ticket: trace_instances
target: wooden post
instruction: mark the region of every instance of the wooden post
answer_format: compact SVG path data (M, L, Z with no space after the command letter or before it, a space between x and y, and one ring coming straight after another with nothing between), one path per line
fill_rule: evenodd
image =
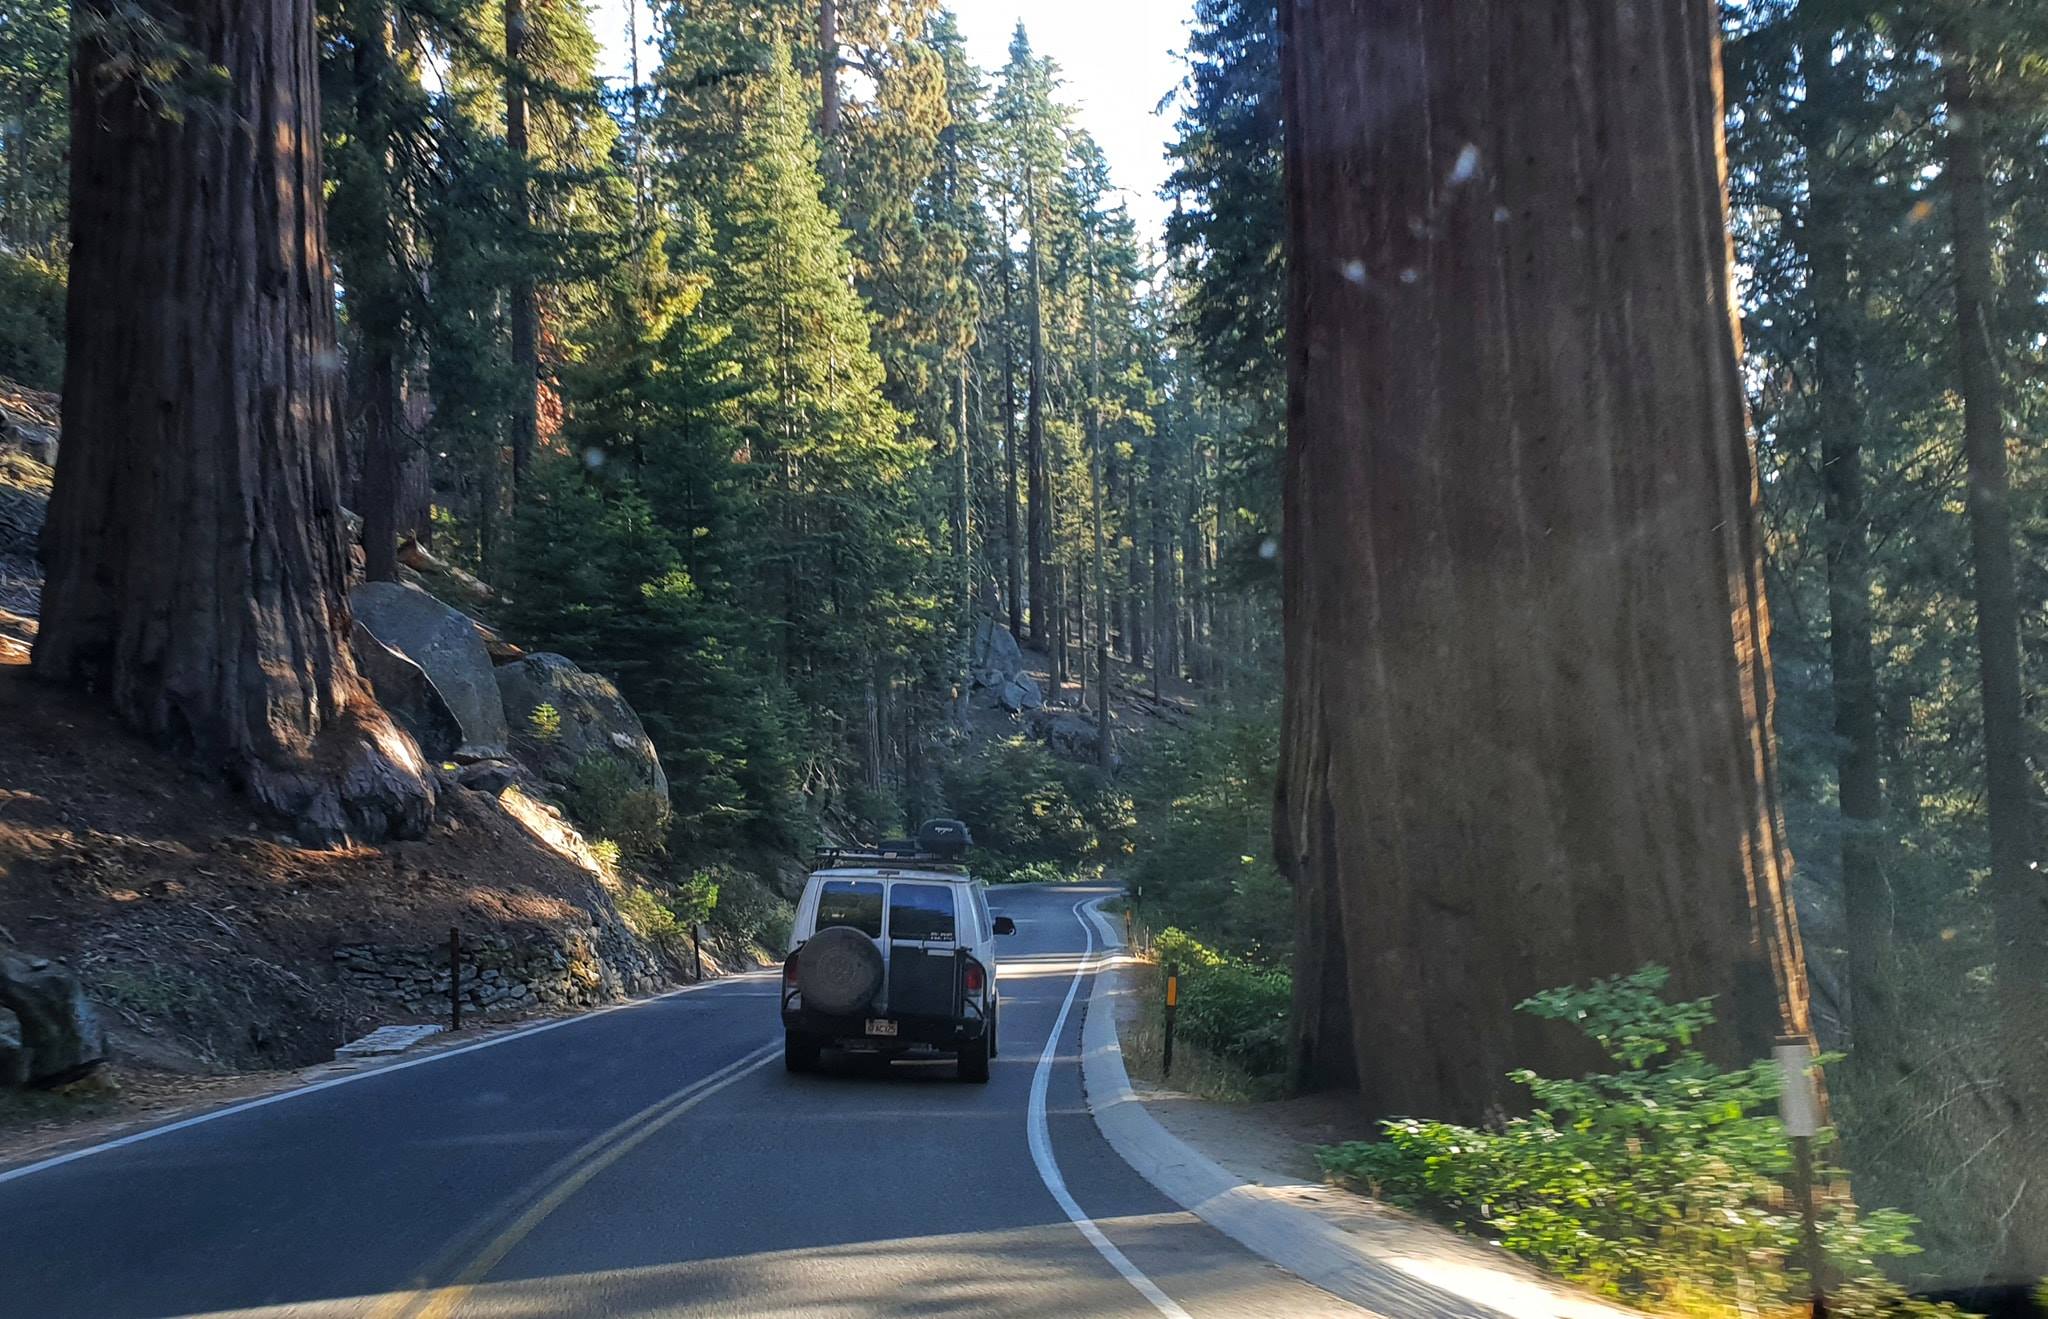
M692 922L692 933L694 981L701 982L702 977L701 937L702 933L702 923Z
M459 926L451 926L449 933L449 950L451 1029L458 1032L462 1027L461 970L461 934Z

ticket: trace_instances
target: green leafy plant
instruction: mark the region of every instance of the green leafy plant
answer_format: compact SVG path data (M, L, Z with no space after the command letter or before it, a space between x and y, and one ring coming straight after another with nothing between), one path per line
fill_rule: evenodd
M717 873L710 870L698 870L676 886L672 907L678 917L685 925L693 926L707 921L718 906L721 888Z
M1318 1158L1330 1178L1489 1236L1574 1281L1629 1299L1697 1310L1796 1303L1807 1287L1799 1261L1799 1219L1783 1188L1792 1163L1788 1137L1769 1109L1778 1092L1778 1072L1769 1060L1730 1070L1708 1061L1692 1042L1715 1018L1710 1000L1665 1001L1666 970L1653 965L1628 975L1537 995L1518 1006L1530 1015L1575 1025L1596 1042L1615 1067L1577 1080L1548 1079L1520 1069L1510 1076L1530 1092L1532 1112L1485 1129L1409 1117L1386 1122L1383 1140L1323 1147ZM1877 1261L1911 1254L1910 1217L1892 1210L1861 1212L1843 1196L1823 1202L1823 1235L1837 1314L1903 1313L1904 1297L1885 1279Z
M0 376L15 379L32 388L55 391L61 387L64 355L65 281L62 267L0 248Z
M627 857L642 858L658 854L664 845L669 819L667 797L643 784L628 766L615 757L593 752L579 761L572 772L568 804L571 813L589 829L614 843Z
M778 954L786 946L793 912L791 905L758 877L742 869L727 865L715 865L697 873L714 881L717 886L717 900L709 915L709 921L717 928Z
M1283 1071L1287 1054L1287 1028L1292 979L1286 972L1262 968L1207 947L1177 928L1169 927L1154 938L1153 949L1162 967L1173 964L1181 974L1177 1030L1208 1051L1234 1063L1257 1077Z
M528 718L532 733L536 740L544 744L552 743L559 738L562 726L561 714L552 704L543 702L529 712Z

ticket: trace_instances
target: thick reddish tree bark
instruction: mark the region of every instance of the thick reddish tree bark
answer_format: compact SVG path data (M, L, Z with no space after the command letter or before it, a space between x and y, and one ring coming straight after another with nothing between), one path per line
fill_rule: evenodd
M1313 1084L1355 1073L1366 1111L1478 1119L1519 1101L1510 1068L1570 1075L1588 1060L1577 1033L1512 1010L1536 990L1664 963L1679 995L1717 995L1721 1021L1708 1045L1724 1058L1759 1057L1780 1029L1806 1031L1806 990L1776 791L1755 467L1741 388L1725 206L1714 0L1283 0L1289 308L1285 734L1279 843L1299 899L1297 1078Z
M349 655L337 465L339 366L323 218L318 60L312 0L183 0L146 6L168 34L193 52L190 68L224 70L224 87L193 74L166 91L134 82L135 53L109 50L100 36L80 41L74 72L72 226L63 445L44 542L48 578L34 663L38 674L98 691L130 725L229 773L260 803L320 842L419 831L432 814L433 790L417 748L375 702ZM79 6L80 32L132 30L132 25L92 23L94 4Z

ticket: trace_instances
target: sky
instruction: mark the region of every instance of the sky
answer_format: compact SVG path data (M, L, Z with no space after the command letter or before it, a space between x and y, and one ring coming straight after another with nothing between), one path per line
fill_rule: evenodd
M987 71L1003 65L1012 33L1020 18L1025 24L1035 50L1058 63L1064 83L1061 96L1077 110L1077 120L1101 145L1142 233L1156 239L1168 208L1156 195L1169 170L1162 153L1170 133L1169 119L1153 114L1157 102L1180 81L1182 70L1177 53L1183 45L1192 0L949 0L975 59ZM591 20L605 46L604 76L624 79L630 64L626 33L626 0L591 0ZM638 24L644 42L653 29L646 0ZM642 76L646 78L655 58L651 51L642 52Z

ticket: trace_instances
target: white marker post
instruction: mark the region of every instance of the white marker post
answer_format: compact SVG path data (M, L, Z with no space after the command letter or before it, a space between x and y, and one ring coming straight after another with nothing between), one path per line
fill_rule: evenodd
M1814 1076L1814 1054L1808 1041L1784 1036L1773 1049L1781 1078L1780 1115L1794 1152L1793 1189L1800 1202L1803 1246L1810 1286L1812 1319L1825 1319L1827 1312L1823 1274L1824 1260L1818 1229L1814 1199L1812 1141L1820 1129L1820 1103Z

